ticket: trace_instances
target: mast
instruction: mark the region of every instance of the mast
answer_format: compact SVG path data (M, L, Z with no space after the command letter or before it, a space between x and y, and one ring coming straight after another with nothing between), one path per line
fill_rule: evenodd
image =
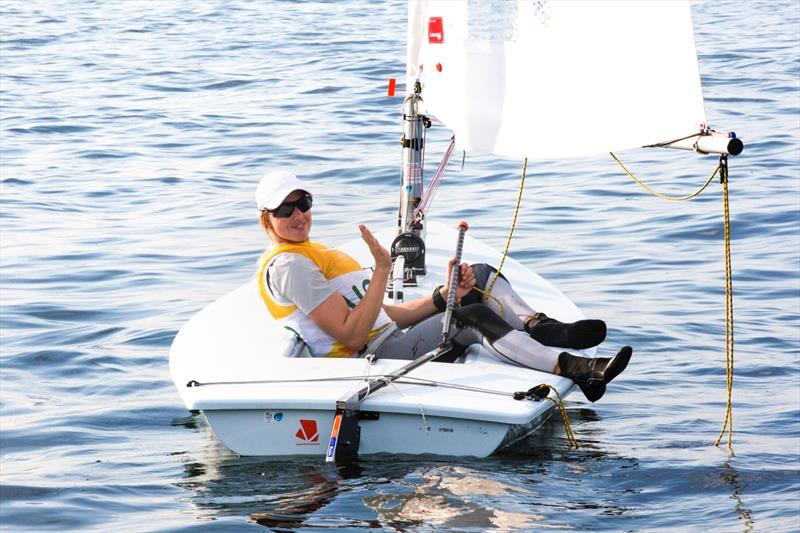
M398 234L411 231L417 229L416 234L420 228L415 228L414 211L421 200L423 192L422 174L424 117L418 113L418 105L421 101L421 85L418 80L414 85L413 93L406 97L403 107L403 136L401 140L403 168L400 210L398 225Z
M418 112L421 102L421 85L418 80L414 83L413 92L406 97L403 107L403 136L401 140L403 165L397 235L391 246L392 259L396 262L398 257L402 256L404 262L403 271L403 285L412 286L417 284L417 276L424 276L426 272L425 258L424 227L422 217L415 216L415 211L422 201L423 191L424 129L430 126L430 119Z

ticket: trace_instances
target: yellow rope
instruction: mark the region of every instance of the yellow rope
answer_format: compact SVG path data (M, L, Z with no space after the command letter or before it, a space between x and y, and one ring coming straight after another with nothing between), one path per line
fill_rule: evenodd
M511 227L507 239L504 251L500 262L496 270L493 278L486 291L474 289L485 296L493 298L499 305L499 301L491 295L492 289L500 273L507 255L510 244L516 224L523 194L527 165L527 158L524 158L523 166L517 202ZM500 304L501 317L504 317L504 310ZM485 299L484 302L489 301Z
M727 398L726 412L721 431L713 445L718 446L727 428L728 434L728 449L732 452L732 400L734 357L734 338L733 329L734 325L733 306L732 274L730 248L730 218L729 207L727 155L722 155L718 165L702 187L694 193L683 197L672 197L661 194L648 187L633 175L612 152L608 152L626 173L632 179L650 193L661 198L678 201L691 199L703 192L719 171L723 187L724 245L726 285L726 319L725 323L726 349L726 376Z
M631 178L644 189L656 196L667 200L682 201L691 199L702 193L712 180L720 169L721 167L721 163L718 165L702 187L695 192L689 195L681 197L672 197L657 192L646 185L633 175L614 154L613 152L608 152L612 157L626 173Z
M722 156L720 160L721 172L721 179L723 187L724 240L725 252L726 286L726 367L727 401L726 412L721 431L714 444L718 446L727 427L728 431L728 437L727 442L728 448L732 453L732 435L733 431L732 401L734 350L733 319L733 300L730 246L729 202L728 187L728 170L726 157Z
M484 303L491 299L498 305L499 309L499 316L504 319L505 315L504 307L499 299L494 296L489 292L485 290L481 289L476 286L471 290L474 290L481 294L485 296Z
M556 388L548 384L543 384L539 386L543 386L548 387L550 391L554 392L557 397L557 401L549 396L546 398L554 403L560 412L564 426L566 435L570 445L576 449L580 447L576 438L572 430L563 400Z

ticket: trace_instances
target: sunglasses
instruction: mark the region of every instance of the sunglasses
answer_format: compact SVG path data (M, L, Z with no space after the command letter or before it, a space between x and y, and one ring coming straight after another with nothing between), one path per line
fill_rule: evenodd
M277 208L267 211L277 218L287 218L291 216L295 208L299 209L303 213L307 212L312 207L313 199L311 195L306 194L299 199L291 202L282 202Z

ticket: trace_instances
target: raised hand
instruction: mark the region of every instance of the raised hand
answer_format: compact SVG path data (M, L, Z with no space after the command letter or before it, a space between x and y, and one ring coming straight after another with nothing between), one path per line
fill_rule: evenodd
M383 247L366 226L361 223L358 227L361 232L361 237L367 245L375 261L375 268L381 270L390 271L392 265L391 256L387 249Z

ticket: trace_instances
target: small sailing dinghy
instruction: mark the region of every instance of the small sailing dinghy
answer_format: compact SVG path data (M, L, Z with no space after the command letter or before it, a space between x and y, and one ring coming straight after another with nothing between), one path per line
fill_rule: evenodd
M395 265L387 298L395 301L426 296L445 278L444 270L458 237L456 229L432 220L427 208L456 145L461 149L521 158L555 159L644 146L666 146L708 153L739 153L742 144L733 136L712 131L706 125L688 2L505 2L410 0L403 147L404 163L398 226L375 234L392 253ZM170 350L170 372L186 408L202 412L217 439L237 454L268 456L305 455L324 457L343 412L356 427L354 447L359 454L398 453L485 457L536 430L556 408L535 385L546 384L564 397L575 385L568 378L502 363L475 345L453 362L428 362L414 366L403 360L333 359L304 357L303 343L273 320L260 298L255 279L204 308L179 331ZM516 261L466 235L463 245L463 261L499 265L518 293L539 310L568 322L584 318L578 308L552 285ZM433 118L454 131L454 139L427 188L423 188L424 132ZM367 248L360 239L340 247L364 266L373 262ZM620 83L608 78L620 69L637 74Z
M300 348L293 335L280 328L265 310L254 280L203 309L181 329L172 346L170 360L172 376L188 409L202 410L215 436L229 449L242 455L325 455L337 402L349 392L362 387L367 380L387 375L409 362L379 358L373 365L364 359L341 359L286 357ZM522 437L540 425L552 413L553 403L536 398L513 400L513 394L546 382L565 394L573 387L571 379L503 364L482 349L472 348L457 363L428 363L363 401L360 408L360 454L396 453L487 456L500 447ZM522 281L514 286L523 297L540 303L545 312L575 320L583 318L577 308L554 287L510 258L503 269L507 277ZM436 222L427 224L426 253L429 264L428 275L415 287L404 288L406 299L430 294L445 276L444 267L452 256L457 230ZM464 245L463 261L498 263L501 254L467 235ZM363 264L370 264L371 255L360 240L340 248ZM387 229L375 235L388 247L394 238L395 229Z

